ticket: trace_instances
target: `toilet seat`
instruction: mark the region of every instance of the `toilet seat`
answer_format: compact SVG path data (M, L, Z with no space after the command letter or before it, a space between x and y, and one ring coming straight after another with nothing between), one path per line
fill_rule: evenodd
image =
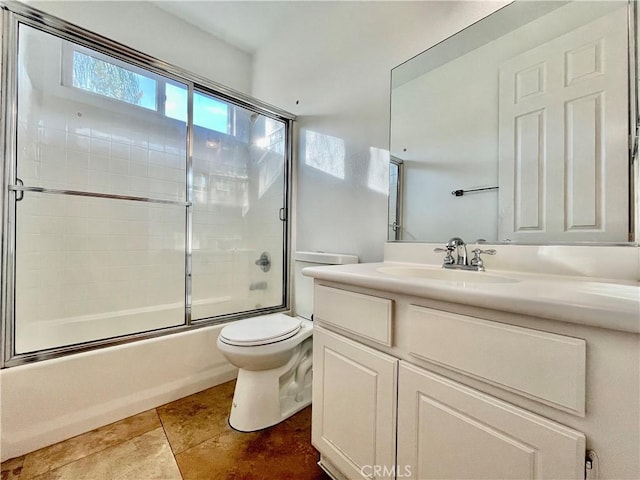
M274 343L290 338L297 334L301 327L301 320L281 314L276 314L265 317L256 317L238 321L224 327L221 332L219 337L220 341L230 345L241 346L256 346Z

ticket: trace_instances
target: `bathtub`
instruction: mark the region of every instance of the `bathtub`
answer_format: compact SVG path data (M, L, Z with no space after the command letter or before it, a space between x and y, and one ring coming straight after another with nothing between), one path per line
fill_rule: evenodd
M237 370L226 361L215 345L222 325L216 325L67 356L0 370L0 417L1 443L0 452L2 461L21 455L225 382L237 377Z

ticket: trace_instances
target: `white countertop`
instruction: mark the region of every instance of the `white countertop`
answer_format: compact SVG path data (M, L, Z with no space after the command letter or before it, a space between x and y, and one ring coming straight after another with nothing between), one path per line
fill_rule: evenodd
M380 268L399 267L440 269L435 265L428 265L392 262L326 266L304 268L303 274L317 279L372 289L485 308L634 333L640 333L640 283L636 281L624 281L578 276L550 275L534 273L524 273L502 270L493 270L486 272L467 272L474 275L494 275L509 278L513 282L503 283L490 283L442 280L395 275L381 272Z

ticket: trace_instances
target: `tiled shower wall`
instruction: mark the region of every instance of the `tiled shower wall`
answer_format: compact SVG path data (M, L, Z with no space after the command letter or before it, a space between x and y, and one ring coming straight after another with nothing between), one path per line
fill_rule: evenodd
M182 324L184 320L186 207L182 206L26 192L22 201L17 203L16 276L16 348L19 353ZM145 110L57 84L60 62L47 61L42 72L36 72L28 60L23 68L19 90L18 159L17 176L30 186L186 201L186 124ZM228 136L196 129L194 148L193 287L194 319L280 304L282 248L282 224L277 216L282 204L282 156L276 181L261 196L252 191L260 186L259 178L272 156L259 154ZM264 249L271 252L278 267L265 274L253 263ZM267 281L267 289L250 289L263 282Z
M270 153L244 142L237 142L231 137L197 128L194 135L194 151L193 170L194 174L193 253L193 319L278 305L282 302L283 224L279 219L279 210L283 205L284 168L283 155ZM269 272L263 272L255 263L263 251L270 253L272 264ZM262 179L275 161L274 182L261 194ZM252 137L259 137L256 132L264 132L264 118L260 118L252 128Z

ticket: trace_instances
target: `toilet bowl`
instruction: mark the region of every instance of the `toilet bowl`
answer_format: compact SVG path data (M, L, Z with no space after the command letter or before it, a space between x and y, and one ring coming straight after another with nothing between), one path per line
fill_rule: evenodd
M313 325L311 320L313 280L302 275L302 267L311 266L357 263L358 257L350 255L334 254L319 252L296 252L295 279L295 311L299 316L294 317L280 313L259 316L230 323L222 329L217 341L218 348L230 363L239 368L229 420L230 426L238 431L249 432L263 429L278 423L311 404L312 366L312 337Z
M232 428L245 432L263 429L278 423L309 405L311 400L312 334L312 322L300 317L292 317L282 314L272 314L238 321L222 329L217 341L217 346L230 363L239 368L229 421Z

